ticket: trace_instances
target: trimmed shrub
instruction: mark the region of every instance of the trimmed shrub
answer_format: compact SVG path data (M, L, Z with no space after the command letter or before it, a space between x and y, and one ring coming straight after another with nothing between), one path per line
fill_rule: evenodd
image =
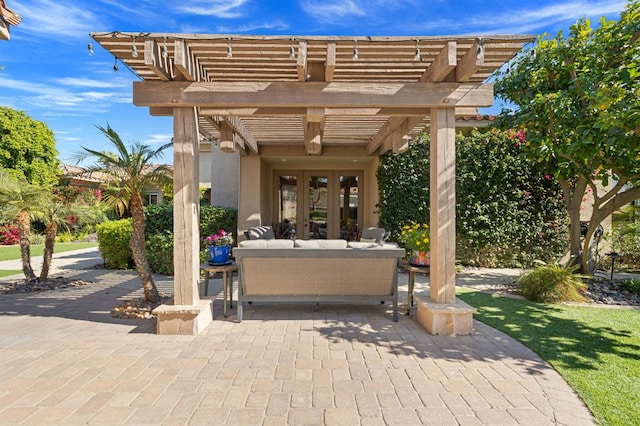
M129 243L132 231L132 223L131 219L123 219L114 221L105 222L96 226L99 244L99 248L107 268L116 269L126 269L134 266L134 264Z
M556 264L539 267L525 273L517 281L517 286L519 294L532 301L536 302L553 303L565 301L573 301L577 302L585 300L583 294L587 287L581 279L585 277L574 272L580 267L577 264L569 268Z
M145 208L147 255L152 272L173 275L173 205L152 205ZM234 241L237 227L237 210L231 208L200 205L200 239L201 249L199 254L201 263L205 262L208 258L206 247L202 241L205 236L216 233L221 229L234 234Z
M173 252L174 245L173 242L173 233L169 231L165 231L165 232L152 235L146 238L146 248L149 265L153 272L168 275L174 275Z
M568 243L568 220L560 187L550 174L539 168L538 164L522 156L518 134L492 129L486 132L473 131L467 136L459 134L456 139L456 208L457 258L464 265L491 267L531 267L535 260L554 261L565 253ZM382 156L377 173L380 195L379 210L381 227L392 231L392 239L397 240L401 225L409 223L429 223L429 137L424 133L405 153L397 154L389 152Z
M616 264L624 266L623 268L635 270L640 270L640 222L626 224L619 229L613 231L611 241L613 250L621 255L616 261Z
M628 291L631 293L640 295L640 279L635 278L631 278L625 280L618 283L618 288L622 291Z

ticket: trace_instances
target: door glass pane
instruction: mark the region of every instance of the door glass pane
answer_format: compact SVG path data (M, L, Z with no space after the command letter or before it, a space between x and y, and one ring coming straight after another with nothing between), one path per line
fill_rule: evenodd
M340 238L349 241L357 240L359 231L358 226L358 208L359 204L358 181L358 176L340 176L340 197L339 201L340 209Z
M308 219L309 227L309 239L327 239L327 224L328 202L328 177L324 176L310 176L308 181L309 185L309 215Z
M279 176L278 181L278 213L276 229L275 230L276 238L283 238L294 239L296 235L297 196L297 180L296 176Z

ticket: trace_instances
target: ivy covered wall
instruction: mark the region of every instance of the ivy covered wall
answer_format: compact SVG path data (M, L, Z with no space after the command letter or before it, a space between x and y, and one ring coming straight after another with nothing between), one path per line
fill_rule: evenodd
M560 187L549 172L523 156L520 148L525 139L516 132L491 129L482 132L476 131L456 137L456 202L457 260L464 265L492 267L530 267L535 260L552 261L560 258L568 248L568 220ZM380 226L392 231L392 239L397 238L400 227L410 222L429 223L429 137L425 133L402 154L387 153L382 157L377 173L381 201L378 205Z

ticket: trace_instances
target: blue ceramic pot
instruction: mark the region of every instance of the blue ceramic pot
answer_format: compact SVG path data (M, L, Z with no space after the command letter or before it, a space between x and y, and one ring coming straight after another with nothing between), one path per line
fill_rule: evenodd
M208 247L209 255L209 261L212 263L217 263L221 264L227 262L230 254L231 246L227 245L228 246L214 246L212 245Z

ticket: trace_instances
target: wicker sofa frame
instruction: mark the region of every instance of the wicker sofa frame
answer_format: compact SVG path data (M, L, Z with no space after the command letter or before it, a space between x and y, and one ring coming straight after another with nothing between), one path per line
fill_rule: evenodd
M398 263L405 253L403 249L388 245L372 245L371 248L262 248L237 247L232 250L239 268L239 282L237 319L240 323L243 318L243 304L249 302L325 302L336 303L369 304L391 301L393 305L393 321L398 322Z

